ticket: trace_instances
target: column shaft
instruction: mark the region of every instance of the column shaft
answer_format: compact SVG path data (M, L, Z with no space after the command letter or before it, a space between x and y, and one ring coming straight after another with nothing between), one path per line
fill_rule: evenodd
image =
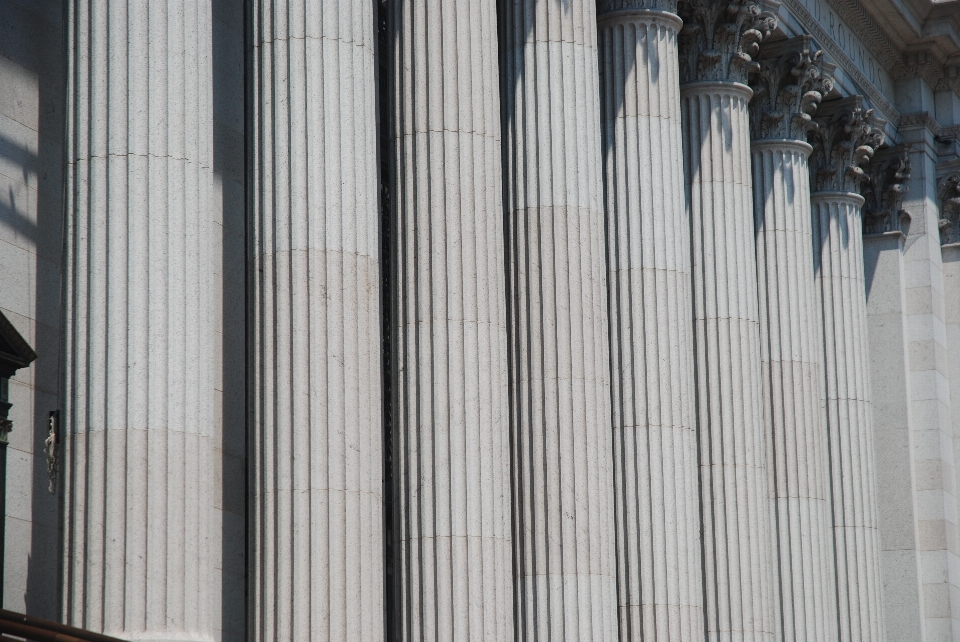
M373 3L366 0L260 0L252 4L253 156L249 172L253 324L253 431L251 485L251 607L253 638L258 641L313 640L364 642L383 639L382 438L375 52Z
M602 81L601 92L612 381L614 475L616 492L619 628L620 640L703 641L702 589L697 450L694 413L692 313L689 225L684 205L677 35L681 23L676 14L643 9L645 2L599 4L599 54Z
M753 177L763 381L769 479L775 517L777 553L779 557L779 592L784 640L836 641L836 596L833 587L834 561L826 431L821 408L821 374L820 327L812 255L812 233L808 160L811 148L807 143L793 140L761 140L753 143Z
M435 641L460 640L513 641L513 627L509 417L507 379L507 344L500 117L495 0L399 0L393 3L395 155L391 223L393 386L393 471L396 490L394 509L398 640Z
M761 362L754 226L750 216L753 209L747 105L753 92L745 85L731 82L698 82L681 86L686 184L692 234L695 367L702 503L704 580L707 635L709 640L774 640L774 569L762 405Z
M132 0L113 3L68 2L67 182L66 195L63 399L66 442L64 593L63 616L67 623L130 640L213 640L210 611L212 564L216 535L209 530L213 503L213 343L211 299L212 72L210 3L175 0L162 4Z
M830 447L838 604L840 615L840 641L884 640L880 568L880 546L877 516L877 491L869 367L861 212L863 197L845 192L819 192L812 195L815 268L823 321L824 376L823 382Z
M563 3L552 0L501 0L501 90L503 107L510 344L511 419L514 461L514 525L518 640L611 640L616 638L614 501L610 428L609 365L600 146L596 16L592 1Z

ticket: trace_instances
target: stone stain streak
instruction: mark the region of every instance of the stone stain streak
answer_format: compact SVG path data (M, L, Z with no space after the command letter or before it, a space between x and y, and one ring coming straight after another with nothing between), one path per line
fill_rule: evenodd
M371 642L383 639L382 446L379 236L375 46L376 30L373 3L366 0L260 0L251 3L252 150L249 205L252 324L252 462L250 476L251 557L250 590L252 639L262 642L293 640Z
M620 640L702 641L704 637L697 446L693 386L693 318L691 302L689 227L684 204L677 34L681 26L673 3L644 0L609 0L598 3L603 150L611 355L614 472L616 493L617 572ZM660 160L647 154L651 149L660 150Z
M397 640L507 642L514 639L506 299L496 4L494 0L396 0L390 4L389 29L393 29L394 128L390 263L392 271L390 309L393 453L394 595L395 636Z
M516 639L526 641L601 641L616 639L617 612L612 442L610 437L609 354L605 276L596 15L593 1L499 0L499 18L505 203L513 484Z
M66 3L68 74L65 246L63 380L61 394L66 442L62 618L69 624L127 639L205 641L213 640L212 585L213 440L214 348L212 297L212 84L210 3L185 1L100 3L72 0Z

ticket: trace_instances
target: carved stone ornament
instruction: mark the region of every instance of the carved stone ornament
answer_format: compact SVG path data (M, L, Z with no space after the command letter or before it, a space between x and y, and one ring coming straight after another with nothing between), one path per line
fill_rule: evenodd
M940 209L939 231L942 245L960 243L960 170L947 175L940 181L937 192Z
M865 200L863 208L863 235L869 235L890 232L905 232L905 225L910 219L909 214L902 209L902 201L909 188L905 183L909 180L911 168L908 145L899 145L878 150L866 168L866 178L861 187L861 194Z
M812 51L812 37L800 36L763 45L755 72L751 76L751 86L755 92L750 104L751 114L751 132L754 139L789 139L806 141L808 131L812 125L812 118L824 96L833 88L834 79L825 71L822 50Z
M759 52L759 44L776 28L777 20L773 14L762 10L759 2L748 0L680 0L677 11L684 23L680 33L681 82L708 81L729 81L746 83L748 75L759 67L753 58Z
M622 11L660 11L672 13L677 13L677 0L597 0L597 12L598 16L606 13Z
M814 149L810 159L811 192L833 191L859 193L861 183L867 178L863 168L873 156L875 150L883 141L883 132L871 109L864 109L860 95L847 98L825 101L821 106L814 121L808 140Z
M49 482L48 489L51 494L56 494L58 469L59 462L58 457L59 435L59 415L58 411L50 411L48 418L48 435L45 441L44 451L47 457L48 474Z

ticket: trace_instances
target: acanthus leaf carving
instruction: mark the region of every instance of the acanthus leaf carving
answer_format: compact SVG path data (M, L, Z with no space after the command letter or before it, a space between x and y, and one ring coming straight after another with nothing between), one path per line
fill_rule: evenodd
M873 156L875 150L883 141L882 122L875 118L873 110L864 108L862 95L823 102L813 122L808 139L814 149L810 159L811 187L813 192L833 191L859 193L860 184L867 178L863 168Z
M911 217L902 208L903 197L910 190L905 183L909 180L911 169L909 154L911 149L909 145L899 145L878 150L865 170L866 178L861 186L861 194L865 200L863 211L863 235L869 235L890 232L905 232L905 227Z
M960 243L960 171L955 171L943 178L938 185L937 193L940 209L939 230L942 245Z
M822 51L813 49L811 36L800 36L791 39L765 44L762 48L755 73L751 77L751 84L754 94L750 104L751 112L751 132L755 140L776 138L806 141L808 131L812 125L812 119L825 95L833 88L834 80L827 71Z
M758 68L754 58L758 53L760 44L776 28L777 19L772 13L762 10L760 3L750 0L680 0L677 11L684 23L680 33L681 82L706 81L729 81L746 83L749 74Z

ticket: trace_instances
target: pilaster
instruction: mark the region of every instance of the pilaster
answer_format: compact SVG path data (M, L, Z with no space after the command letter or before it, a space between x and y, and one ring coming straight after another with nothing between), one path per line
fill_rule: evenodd
M684 207L677 34L682 24L667 1L607 0L598 4L603 154L606 206L608 288L611 335L614 470L617 499L617 559L620 641L653 639L670 641L703 640L701 549L697 452L694 409L692 311L690 287L689 225Z
M71 625L127 639L212 641L211 601L214 591L211 557L221 546L210 526L213 509L213 364L211 216L212 160L211 3L174 0L158 8L145 0L110 3L76 1L66 2L68 82L63 337L64 502L63 619Z
M373 3L366 0L259 0L251 4L251 151L248 204L251 319L251 426L249 604L252 639L261 642L300 640L371 642L383 639L382 444L376 83Z
M858 192L865 175L864 168L883 138L871 111L863 108L861 96L827 101L820 106L810 138L814 147L810 170L812 193L814 263L823 332L823 395L829 439L835 548L839 635L841 641L884 640L880 568L880 550L872 398L870 386L861 209L865 199Z
M811 49L811 38L803 36L764 46L751 84L755 92L751 105L754 204L764 411L768 473L776 533L781 626L784 641L837 641L836 592L833 585L834 557L832 543L828 441L821 405L822 356L813 265L810 193L808 162L811 146L805 142L812 115L834 81L823 73L822 52Z
M754 235L748 102L753 92L745 84L760 42L775 26L775 18L761 12L759 3L742 0L716 2L697 0L678 4L684 25L680 33L681 97L686 197L691 226L692 286L694 323L696 412L699 449L705 620L707 640L773 640L777 637L772 518L769 501L763 416L757 270Z
M390 220L392 387L392 445L394 549L395 640L512 642L514 638L509 412L500 109L497 60L496 0L430 0L391 3L388 27L392 33L394 154Z
M617 613L613 457L610 429L610 367L604 246L597 26L594 2L560 2L537 0L502 0L500 4L501 94L504 134L504 167L512 442L514 459L513 488L517 639L522 641L571 639L603 641L616 639Z

